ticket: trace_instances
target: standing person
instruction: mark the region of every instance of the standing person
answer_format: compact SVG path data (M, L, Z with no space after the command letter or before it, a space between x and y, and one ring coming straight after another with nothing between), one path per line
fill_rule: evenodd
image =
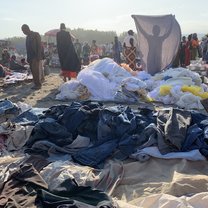
M201 43L202 53L202 60L205 61L206 64L208 60L208 37L206 36L205 35L202 39Z
M90 47L88 43L86 42L85 41L82 51L83 65L88 65L89 63L90 49Z
M111 48L110 50L110 44L108 43L106 43L106 47L104 48L106 48L105 52L105 56L108 57L110 57L110 52Z
M78 39L76 39L74 45L75 50L79 59L81 58L81 54L82 46Z
M186 42L185 55L185 66L186 66L190 65L191 55L191 44L192 34L190 34L190 36L189 34Z
M180 65L181 67L185 67L185 58L186 44L186 37L184 36L183 35L182 40L180 44Z
M61 67L62 73L63 74L65 83L67 80L67 78L71 79L71 77L76 77L78 72L80 71L81 67L80 61L77 55L73 45L72 40L70 33L66 31L66 28L64 23L61 23L60 27L60 31L58 32L56 36L57 44L57 49Z
M121 63L120 53L122 52L122 47L120 41L119 42L117 35L114 39L113 52L113 57L115 62L119 64Z
M191 47L192 34L190 34L190 36L189 34L186 42L185 55L185 66L186 66L190 65L191 53L192 45Z
M136 69L136 40L134 36L134 32L131 30L129 30L127 35L124 40L123 46L124 48L124 56L126 60L126 62L129 66L131 69L135 71Z
M29 26L25 24L22 25L22 30L25 35L27 36L26 39L27 60L28 64L29 62L30 67L33 77L34 86L30 89L34 89L36 90L40 89L42 85L41 82L40 64L41 56L41 38L38 32L34 32L30 30Z
M45 80L44 66L45 58L44 46L42 42L41 45L41 53L40 68L40 76L41 82L44 82Z
M194 33L192 37L191 44L192 48L191 53L191 60L196 60L197 56L199 55L198 52L199 43L198 38L196 33Z
M106 47L104 43L101 47L102 51L102 58L104 58L106 54Z
M97 59L99 59L99 50L97 44L96 45L96 40L92 40L92 44L90 50L90 62L92 62Z
M112 42L110 43L109 44L109 58L113 58L113 47L114 43Z

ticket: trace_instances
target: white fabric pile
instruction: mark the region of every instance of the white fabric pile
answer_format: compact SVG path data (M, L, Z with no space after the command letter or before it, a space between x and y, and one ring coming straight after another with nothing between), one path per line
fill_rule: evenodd
M146 95L150 101L158 101L167 104L175 104L186 109L204 109L200 101L202 99L208 98L208 87L202 83L200 75L185 68L179 68L169 69L154 76L149 75L146 71L142 71L132 75L131 73L120 66L111 59L109 58L104 58L93 62L87 67L82 70L78 75L77 80L71 80L65 83L59 88L60 92L56 97L56 99L61 100L70 99L74 100L79 99L92 99L102 101L116 101L114 100L125 101L137 101L145 97L138 94Z
M103 59L94 61L87 67L81 71L78 75L77 80L77 85L78 83L86 87L91 95L90 99L101 100L114 100L114 96L116 92L119 88L122 81L124 79L133 76L127 71L121 67L111 59L109 58L105 58ZM62 100L62 99L73 97L73 99L78 99L78 95L72 95L75 94L69 95L73 90L74 92L74 85L70 85L72 84L70 83L74 81L70 81L64 84L66 88L65 89L61 87L60 89L61 93L56 96L56 99ZM64 93L64 97L63 95L63 91L67 88L68 88L68 92Z
M77 80L72 80L70 81L65 83L59 87L60 94L57 94L56 99L59 100L64 100L68 99L70 100L79 99L88 99L90 97L90 93L89 93L88 89Z
M201 99L202 98L193 93L196 89L197 88L201 90L200 93L204 95L208 91L206 87L202 84L202 81L199 74L195 72L193 72L185 68L173 68L175 69L170 69L165 71L165 72L158 74L157 74L150 80L151 84L148 85L150 90L148 94L149 98L153 99L151 100L159 101L165 104L175 104L179 106L180 107L187 109L203 109L203 107L200 101ZM170 88L170 92L165 93L160 91L165 88L165 87ZM183 91L183 87L187 87L186 86L190 87L190 91L189 92Z

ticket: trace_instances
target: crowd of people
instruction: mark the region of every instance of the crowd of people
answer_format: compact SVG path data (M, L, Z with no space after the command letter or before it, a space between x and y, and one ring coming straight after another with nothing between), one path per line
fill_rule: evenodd
M114 59L115 62L119 64L125 62L133 71L140 70L141 68L138 57L138 53L137 42L133 31L129 30L126 37L124 39L123 44L119 41L118 37L114 37L114 40L112 42L100 45L97 44L96 40L92 40L92 43L90 44L86 42L80 43L78 39L74 39L74 37L67 31L64 22L60 26L60 30L57 34L56 39L56 46L53 52L57 53L61 69L61 74L65 82L66 81L77 76L77 74L81 69L81 65L87 65L91 62L95 60L100 58L107 57ZM41 61L46 58L48 63L50 58L50 54L48 52L47 55L43 51L43 46L39 33L31 31L28 25L24 24L21 29L26 36L27 61L30 67L33 77L34 84L33 89L40 89L42 84L42 80L44 80L43 69L40 70ZM11 68L22 69L20 65L16 62L15 57L11 58L6 50L2 55L2 61L3 65Z
M122 44L116 36L112 42L100 45L97 44L96 40L92 40L91 45L87 42L79 43L79 39L75 39L66 29L65 23L61 23L59 31L56 36L56 46L52 53L57 53L61 69L61 74L65 82L66 81L77 76L77 74L81 69L81 65L87 65L94 60L105 57L112 58L116 63L120 64L125 62L133 71L141 70L142 67L139 61L138 44L133 31L129 30ZM49 64L50 55L48 51L44 53L44 46L41 40L40 33L31 31L28 25L24 24L21 29L26 36L26 43L27 59L23 58L19 61L16 60L16 56L9 53L7 49L4 49L2 53L1 68L1 74L5 74L3 69L6 68L16 71L22 71L27 70L26 65L29 65L33 78L34 85L32 89L40 89L44 80L44 76L42 64L42 60L46 59L45 63ZM180 45L178 53L171 66L174 67L186 67L190 64L190 60L196 60L198 56L206 63L208 63L208 34L201 39L201 42L198 38L196 32L187 36L183 36Z
M6 47L2 52L2 57L0 63L0 77L5 77L6 75L10 75L13 71L16 72L26 72L28 70L29 66L29 65L23 57L19 60L18 61L16 55L12 54L12 56Z
M202 40L199 40L196 33L194 33L187 36L183 36L181 41L179 50L178 55L176 58L176 66L187 67L189 64L190 66L190 60L195 60L198 58L203 58L201 59L205 62L203 63L208 63L208 34L203 37L202 36Z
M119 42L118 37L115 37L113 42L108 43L104 44L97 44L97 41L93 39L91 43L85 42L81 43L79 40L79 39L72 40L74 47L78 57L83 65L87 65L91 62L99 58L107 57L112 58L119 64L121 63L121 59L120 55L122 52L122 45L120 41Z
M56 38L57 46L57 50L60 63L63 77L64 77L64 82L72 77L76 77L77 73L81 70L81 65L87 65L97 59L105 57L109 57L113 59L116 63L121 64L122 60L121 56L123 52L123 54L126 64L128 64L131 69L135 71L139 68L137 63L136 65L137 56L136 39L134 36L134 32L131 30L128 31L127 36L124 40L123 44L119 41L117 36L115 37L113 42L105 45L99 46L97 45L96 40L92 40L92 44L90 45L86 42L82 45L77 38L74 43L70 34L66 29L64 22L60 26L60 30L57 34Z
M133 62L135 61L137 56L136 39L132 30L131 30L127 32L127 37L125 37L123 44L119 40L117 36L115 36L113 41L109 43L98 45L100 44L97 44L96 40L92 40L92 42L90 45L88 42L80 43L78 39L76 39L74 43L74 47L78 57L83 65L87 65L91 62L99 58L108 57L113 59L116 63L120 64L123 62L127 62L125 63L129 64L132 69L136 69L136 62ZM132 42L128 42L130 41L132 37Z

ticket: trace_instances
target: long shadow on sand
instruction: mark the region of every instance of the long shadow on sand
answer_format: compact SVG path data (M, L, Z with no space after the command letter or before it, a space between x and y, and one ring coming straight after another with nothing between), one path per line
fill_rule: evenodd
M25 98L31 94L31 88L33 85L32 81L28 82L23 81L23 82L16 83L3 86L1 89L0 99L8 99L12 101L13 102L21 101Z
M38 100L36 100L36 104L32 107L44 108L48 108L54 105L67 104L71 104L71 101L62 101L54 99L56 98L56 96L57 92L58 94L58 89L54 89L52 90L51 90L49 94L42 98Z

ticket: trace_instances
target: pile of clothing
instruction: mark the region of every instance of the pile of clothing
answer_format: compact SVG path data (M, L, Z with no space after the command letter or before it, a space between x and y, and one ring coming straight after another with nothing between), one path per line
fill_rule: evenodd
M34 108L27 109L24 105L19 106L8 100L0 100L0 116L1 120L0 131L0 150L1 154L0 161L0 207L14 206L31 207L87 207L91 208L96 207L103 208L124 207L128 205L119 206L119 201L113 199L119 195L117 187L126 181L121 182L125 175L125 163L130 159L144 163L151 162L151 158L175 159L180 158L195 161L205 161L208 156L208 117L196 111L186 111L173 108L161 109L156 111L145 108L133 109L128 106L118 105L106 106L99 102L87 101L61 105L56 105L46 109Z
M1 148L12 152L24 148L25 153L43 155L46 157L56 154L69 154L73 160L80 164L95 167L101 167L107 158L111 156L116 159L123 160L128 158L138 152L149 147L157 147L162 156L171 153L185 152L188 154L193 151L199 153L200 157L204 159L208 156L208 140L207 131L208 125L207 116L195 111L186 111L174 108L162 109L155 111L147 109L142 109L134 110L127 106L118 105L116 106L105 106L101 103L87 101L82 103L78 102L74 102L70 105L61 105L53 106L48 109L30 109L18 115L18 108L8 100L1 101L2 115L1 113L2 120L0 132L2 136ZM11 116L12 112L13 118Z
M203 84L200 75L185 68L178 68L170 69L152 76L144 71L132 72L120 66L111 59L107 58L97 60L81 71L78 75L76 82L76 87L74 84L74 80L69 81L59 88L60 92L55 98L59 100L72 99L79 100L80 98L102 101L139 102L137 101L158 101L167 104L175 104L182 108L189 109L204 109L200 101L204 99L208 98L208 89L207 85ZM133 85L133 87L127 87ZM85 92L86 96L83 96Z

